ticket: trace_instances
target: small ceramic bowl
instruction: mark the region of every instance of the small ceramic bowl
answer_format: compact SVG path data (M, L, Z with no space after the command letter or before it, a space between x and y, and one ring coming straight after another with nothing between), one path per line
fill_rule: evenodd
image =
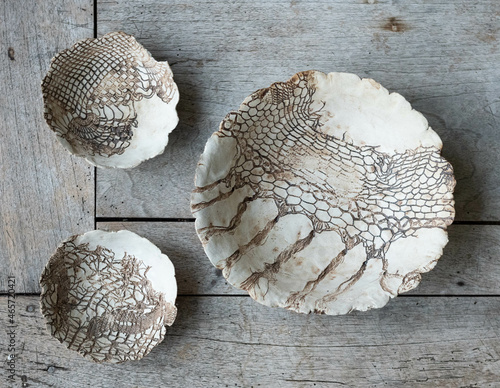
M177 291L174 267L166 255L162 254L158 248L146 239L128 231L108 232L98 230L71 237L62 243L48 262L41 276L41 310L46 320L48 329L55 338L72 350L97 363L103 362L120 363L125 361L141 359L163 340L165 333L165 325L171 326L176 316L175 302Z
M157 62L144 47L137 42L135 38L122 32L112 32L98 39L85 39L75 44L72 48L62 51L53 58L48 72L42 83L42 87L46 121L64 147L71 153L83 157L92 164L99 167L131 168L163 152L168 142L168 136L178 123L178 117L175 108L179 99L179 93L169 66L167 62Z

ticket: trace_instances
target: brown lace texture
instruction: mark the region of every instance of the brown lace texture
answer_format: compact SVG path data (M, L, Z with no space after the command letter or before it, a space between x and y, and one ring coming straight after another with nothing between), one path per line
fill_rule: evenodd
M88 39L80 41L71 48L61 52L53 58L50 69L43 81L42 86L45 109L44 116L51 129L77 149L78 154L109 156L123 153L129 145L137 125L137 115L134 102L156 95L167 103L173 98L176 88L170 68L166 62L157 62L133 37L121 32L108 34L98 39Z
M53 336L62 343L97 362L109 361L118 362L141 358L163 339L165 331L164 325L171 325L175 319L177 309L172 303L166 302L162 293L154 290L146 275L150 269L141 260L127 254L119 258L110 250L100 246L93 250L89 249L88 244L75 245L75 240L77 236L73 236L59 247L48 263L41 277L42 292L41 299L41 309Z
M394 241L412 236L420 228L445 228L453 222L454 214L452 193L455 183L452 166L440 155L440 150L434 147L420 148L390 155L370 146L359 146L322 132L322 108L312 109L314 90L310 71L298 74L287 82L273 84L270 88L259 90L246 99L238 111L228 114L216 135L221 138L233 138L236 142L236 155L227 176L204 187L196 187L194 191L196 195L215 191L218 186L221 194L207 201L192 202L192 210L194 214L232 196L239 189L250 186L252 194L244 198L228 226L218 226L216 222L207 221L208 226L196 230L203 244L207 245L212 237L226 235L228 239L240 223L251 202L261 198L273 200L278 209L278 215L253 236L251 240L223 259L219 266L227 277L247 255L264 243L279 219L288 214L306 214L314 227L309 235L297 241L279 254L274 262L266 264L236 287L247 289L252 296L265 278L267 284L276 283L281 266L314 242L315 237L326 231L335 231L340 237L346 249L332 256L330 263L310 282L301 290L291 290L286 305L297 308L319 283L326 281L353 248L361 244L366 254L366 260L352 277L317 302L317 312L323 312L326 305L355 284L362 276L370 260L381 260L387 269L386 254ZM399 292L411 286L420 275L413 273L405 275ZM337 183L342 180L349 181L358 180L355 192L346 192ZM304 158L315 161L315 169L303 165ZM379 284L385 289L385 281L394 274L385 273Z

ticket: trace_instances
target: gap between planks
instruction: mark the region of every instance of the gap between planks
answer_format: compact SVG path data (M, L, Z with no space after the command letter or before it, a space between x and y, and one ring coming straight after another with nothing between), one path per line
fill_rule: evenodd
M96 217L96 223L103 222L111 223L112 222L118 222L116 223L123 222L195 222L195 218L158 218L136 217L129 218L115 217Z
M195 218L174 218L150 217L152 218L144 217L95 217L96 223L103 222L109 222L107 223L116 222L195 222ZM456 225L466 225L489 226L496 226L500 225L500 221L454 221L453 224Z

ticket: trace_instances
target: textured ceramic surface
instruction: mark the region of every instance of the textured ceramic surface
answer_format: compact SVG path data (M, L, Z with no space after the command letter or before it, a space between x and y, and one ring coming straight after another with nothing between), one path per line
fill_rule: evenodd
M391 93L371 79L362 79L352 74L308 71L296 74L289 81L276 83L247 97L237 111L229 113L207 143L198 165L191 201L191 209L196 218L196 230L210 260L235 287L247 290L252 298L265 305L282 307L303 313L340 314L384 306L390 298L417 287L423 273L434 268L448 240L446 229L454 219L453 191L455 184L452 166L440 155L442 144L438 136L428 125L426 119L399 94Z
M178 124L178 117L175 108L179 99L179 93L169 66L167 62L157 62L144 47L137 42L135 38L122 32L114 32L97 39L86 39L79 42L69 49L62 51L53 58L48 72L42 84L46 121L64 147L72 153L83 157L94 165L101 167L130 168L163 152L168 142L168 135Z
M175 300L177 292L174 268L170 260L157 247L147 240L129 231L112 232L92 231L82 235L74 236L63 242L49 261L41 277L41 310L46 319L48 328L53 336L69 348L96 362L107 362L118 363L142 358L164 339L165 325L172 325L176 316Z

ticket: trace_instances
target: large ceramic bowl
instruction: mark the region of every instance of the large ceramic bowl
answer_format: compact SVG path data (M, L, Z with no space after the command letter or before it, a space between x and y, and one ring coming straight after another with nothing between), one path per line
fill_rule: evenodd
M448 240L446 229L454 219L453 191L455 184L452 166L440 155L442 143L423 115L413 109L401 95L389 92L374 80L360 78L353 74L307 71L295 75L286 82L279 82L253 93L243 101L238 111L229 113L207 143L198 165L191 201L191 209L196 218L196 231L210 260L236 288L247 290L252 298L265 305L282 307L303 313L340 314L384 306L390 298L417 287L423 273L434 268Z

